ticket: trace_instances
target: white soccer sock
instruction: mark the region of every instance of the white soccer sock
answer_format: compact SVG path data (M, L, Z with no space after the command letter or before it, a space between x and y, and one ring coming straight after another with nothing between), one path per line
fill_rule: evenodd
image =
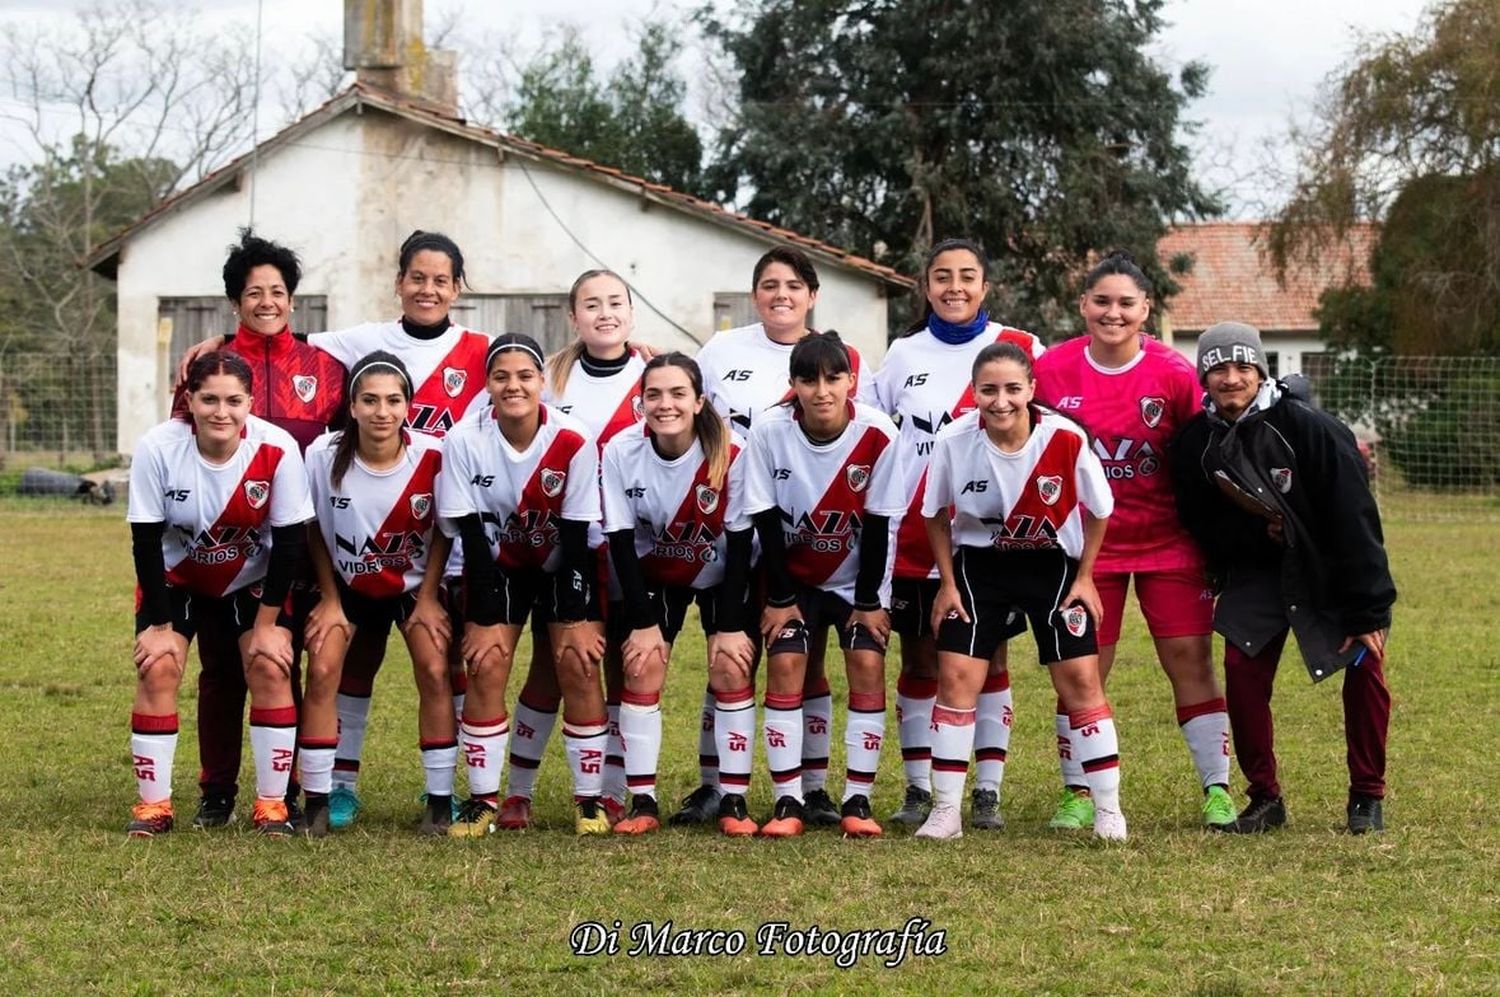
M131 751L140 800L145 803L157 803L170 800L174 759L178 736L178 714L152 715L132 713Z
M626 786L630 794L642 794L655 798L657 770L662 738L662 718L659 695L639 695L626 691L622 696L619 718L619 727L624 753Z
M604 777L603 773L607 739L607 717L600 717L597 721L581 724L571 724L565 721L563 726L564 744L572 775L574 800L603 796Z
M999 792L1002 783L1012 724L1012 693L1008 671L987 679L978 698L975 731L976 789Z
M538 768L557 718L557 703L552 704L551 709L542 709L529 705L523 698L517 702L514 712L513 736L510 742L510 758L507 794L532 799Z
M745 796L748 790L753 759L753 739L755 724L753 687L747 686L742 689L717 694L714 730L717 752L717 779L721 793Z
M627 801L627 774L625 756L627 750L623 741L621 723L621 704L617 702L606 702L607 718L606 749L603 789L602 796L623 803Z
M805 691L802 704L803 732L801 767L801 785L803 794L825 789L831 742L832 718L832 700L827 681L823 678L816 687L813 695L808 696Z
M937 680L911 677L904 674L898 677L896 703L898 730L902 752L904 773L907 785L931 792L931 717L938 686Z
M334 785L354 789L357 783L372 701L371 696L355 696L339 692L336 697L336 707L338 718L338 746L335 757L333 781Z
M497 717L484 719L465 717L458 730L465 763L470 796L495 802L499 792L502 769L510 726L507 718L503 713ZM424 768L426 760L424 751Z
M1118 740L1110 706L1106 704L1093 708L1072 712L1069 716L1072 740L1096 807L1109 811L1120 811L1119 794L1120 780Z
M1197 704L1177 708L1178 723L1200 777L1202 787L1206 789L1214 785L1228 786L1230 759L1229 739L1230 735L1226 701L1220 697Z
M332 774L335 762L337 738L298 738L298 766L301 785L305 793L326 795L331 792L333 784Z
M800 802L803 798L804 788L802 769L804 721L801 694L781 695L766 693L764 705L763 732L776 800L787 795Z
M419 742L422 765L424 770L424 790L430 796L453 796L458 748L457 739L438 739L429 741L425 740ZM495 757L502 757L504 748L503 742Z
M865 694L849 693L845 736L846 754L846 778L843 800L847 802L853 795L864 795L867 800L871 799L885 728L885 693L881 692Z
M256 791L259 798L281 800L285 797L294 757L297 720L296 707L289 705L276 708L257 708L252 706L250 710L250 737L256 772Z
M715 730L717 703L714 691L706 686L701 710L698 746L700 774L700 784L720 789L719 782L719 753Z
M1076 790L1086 788L1088 784L1085 778L1077 751L1072 739L1072 733L1068 715L1059 700L1055 715L1055 725L1059 766L1064 787Z
M936 703L932 715L932 789L934 805L960 807L974 740L976 709L958 710Z

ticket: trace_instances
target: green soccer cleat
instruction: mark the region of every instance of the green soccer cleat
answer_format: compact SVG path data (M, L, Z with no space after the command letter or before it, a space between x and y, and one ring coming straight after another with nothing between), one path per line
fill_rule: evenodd
M329 795L329 824L332 829L342 829L351 826L362 808L362 804L355 790L349 786L335 785Z
M1092 829L1094 824L1095 808L1092 798L1086 793L1080 793L1071 788L1065 788L1056 811L1048 824L1049 828L1056 830L1081 830Z
M1209 787L1205 794L1201 809L1202 821L1205 827L1216 830L1225 830L1236 821L1237 815L1232 798L1223 787L1215 785Z

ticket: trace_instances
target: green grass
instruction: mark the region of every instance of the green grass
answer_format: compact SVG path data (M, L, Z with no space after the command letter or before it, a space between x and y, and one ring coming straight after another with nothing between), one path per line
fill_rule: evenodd
M379 679L361 789L368 807L355 829L323 841L265 842L242 830L130 842L120 833L134 795L128 753L131 566L122 511L9 501L0 506L0 722L10 759L0 770L0 799L10 832L0 846L0 993L78 986L113 992L431 990L594 991L665 986L705 990L1115 992L1129 989L1192 993L1490 991L1500 988L1496 932L1500 834L1487 804L1498 796L1491 752L1497 726L1495 621L1500 612L1493 526L1391 522L1387 531L1401 595L1388 672L1394 695L1386 834L1357 839L1341 834L1345 785L1338 679L1313 688L1294 656L1286 660L1278 703L1278 745L1292 823L1282 833L1249 840L1201 833L1193 773L1173 720L1169 691L1133 617L1111 687L1121 733L1130 842L1110 848L1044 831L1056 791L1050 688L1024 642L1015 651L1016 720L1004 793L1008 831L941 845L898 834L862 843L820 832L792 842L728 841L709 833L667 831L646 840L575 840L570 831L560 744L543 763L538 804L544 830L474 842L419 840L413 832L420 782L411 681L396 649ZM873 955L844 971L822 956L629 958L572 956L568 932L585 920L745 930L771 920L847 930L901 926L914 915L945 931L946 951L885 970ZM668 805L697 782L693 725L702 685L699 644L685 637L668 691L662 791ZM176 777L179 812L196 800L192 682L186 685ZM881 815L895 808L902 783L893 721L877 791ZM768 809L763 761L757 768L753 812Z

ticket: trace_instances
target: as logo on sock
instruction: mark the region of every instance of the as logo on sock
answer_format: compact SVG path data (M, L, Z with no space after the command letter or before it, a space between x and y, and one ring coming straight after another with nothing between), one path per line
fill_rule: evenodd
M811 716L807 718L807 733L815 735L822 735L827 733L827 725L825 719L820 716Z
M466 766L473 768L487 768L487 754L485 746L479 743L470 742L463 744Z
M748 750L748 739L744 734L737 732L730 732L728 736L728 750L731 752L744 752Z
M876 732L867 731L863 733L863 740L862 749L868 751L879 751L882 743L882 736Z
M768 746L772 748L784 748L787 746L784 732L774 728L766 730L766 737Z

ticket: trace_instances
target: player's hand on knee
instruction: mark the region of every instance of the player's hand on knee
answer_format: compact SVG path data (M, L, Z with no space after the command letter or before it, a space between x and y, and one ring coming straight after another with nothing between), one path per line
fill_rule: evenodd
M856 626L863 626L883 647L888 644L891 630L891 623L888 612L882 607L871 610L855 610L850 616L848 625L851 630Z
M755 644L744 631L733 631L713 634L708 640L708 658L711 670L720 664L747 680L755 658Z
M341 630L346 641L351 640L353 628L344 613L341 601L335 596L322 598L309 612L304 631L304 637L309 653L313 655L320 654L327 639L333 632Z
M452 635L449 615L435 598L418 596L411 613L401 626L403 634L408 634L413 627L420 627L426 630L435 646L441 651L445 652Z
M245 660L252 665L257 657L264 657L274 667L289 678L294 661L290 631L283 627L272 624L257 624L250 630L250 637L245 653Z
M179 668L184 667L182 641L170 625L148 627L137 635L134 648L133 659L139 675L144 676L150 669L163 660L174 662Z
M802 622L802 616L797 604L784 607L777 607L767 606L762 613L761 626L761 634L768 645L774 642L780 632L789 626L795 621Z
M654 625L650 627L632 631L625 640L622 646L622 655L626 677L638 678L647 672L658 658L663 669L667 664L670 648L663 636L659 626Z
M506 638L505 628L502 624L486 625L470 623L465 626L461 647L462 657L471 674L475 673L487 655L492 651L498 653L502 660L510 655L512 650Z
M956 586L945 584L940 586L933 602L930 622L934 634L940 629L942 622L951 615L967 623L972 622L964 608L961 597Z

